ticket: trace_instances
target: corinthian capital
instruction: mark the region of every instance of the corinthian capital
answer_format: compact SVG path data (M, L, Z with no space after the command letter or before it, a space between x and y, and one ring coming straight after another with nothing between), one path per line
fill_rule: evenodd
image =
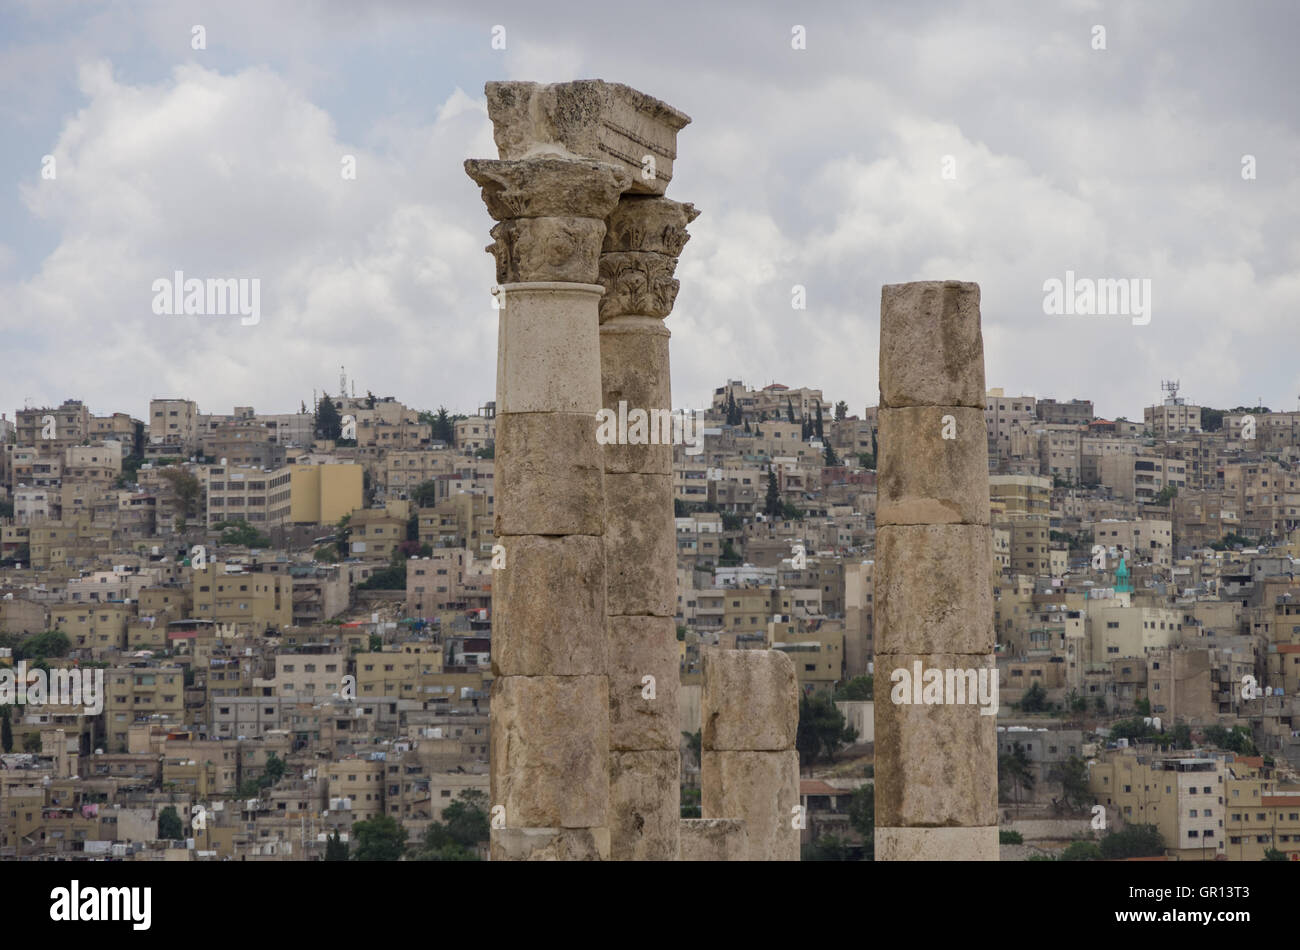
M690 237L685 227L700 214L692 204L656 197L624 196L611 213L608 221L600 258L599 279L606 291L600 306L601 322L625 315L651 316L662 319L671 313L680 283L673 277L679 254Z

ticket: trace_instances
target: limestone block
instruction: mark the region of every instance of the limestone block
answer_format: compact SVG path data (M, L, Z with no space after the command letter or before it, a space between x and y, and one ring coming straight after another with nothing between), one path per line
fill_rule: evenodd
M608 810L608 690L605 676L504 676L494 680L491 692L490 752L493 805L504 805L506 825L513 827L605 828Z
M875 833L875 861L999 861L999 839L997 826L924 828L920 827L883 827L877 822Z
M600 290L599 285L552 283L505 284L504 305L499 314L499 329L497 374L498 413L563 412L585 414L594 419L596 411L601 407L600 380L600 349L597 312Z
M605 675L607 663L606 606L603 541L600 537L572 535L564 537L499 536L497 541L505 547L506 567L493 571L494 605L491 657L494 674L499 677Z
M495 501L495 531L496 535L601 535L605 530L603 458L595 439L596 417L577 413L504 413L497 415Z
M676 610L676 538L672 499L672 476L660 474L606 474L605 478L608 611L610 615L641 615L673 617Z
M490 830L490 861L522 860L529 861L601 861L609 859L610 845L608 828L510 828Z
M672 474L672 441L694 433L674 433L669 375L669 332L658 319L642 317L621 317L600 327L602 405L617 419L637 422L630 414L638 409L646 413L647 420L644 434L628 425L627 436L602 446L606 472ZM630 444L634 436L644 444Z
M517 218L499 222L490 232L495 242L486 249L495 257L497 284L538 281L563 281L586 284L596 283L599 272L598 258L605 229L604 222L591 218L564 216L560 217Z
M680 861L745 861L748 854L748 838L744 821L737 819L680 819Z
M886 285L882 286L881 311L880 377L881 407L932 406L959 406L983 409L985 405L985 379L980 314L980 289L977 283L948 280Z
M996 824L997 788L996 695L992 689L996 667L993 657L948 654L887 656L877 655L875 663L875 794L877 822L882 826L974 826ZM985 675L983 695L979 690L981 670ZM931 678L930 671L938 671L938 679Z
M798 752L720 751L703 751L702 756L702 810L705 817L736 817L745 821L749 842L746 860L763 861L798 861L800 857L800 832L793 827L795 807L799 805L798 785Z
M610 811L609 815L610 855L612 860L677 861L679 849L680 795L680 756L677 749L669 751L611 751L610 756Z
M576 155L618 164L628 177L627 187L634 192L662 195L672 177L677 133L691 118L661 101L622 84L593 79L553 84L526 82L490 82L486 84L487 109L494 126L494 137L501 159L515 159L548 154Z
M975 654L989 653L994 649L991 531L984 525L879 526L876 533L875 596L875 651L880 654L945 652Z
M608 651L610 746L612 750L669 750L676 757L680 745L679 672L679 653L674 617L612 616L608 620ZM649 684L644 680L647 675L654 678ZM648 698L652 685L654 698Z
M661 319L666 317L671 313L680 284L674 277L677 259L655 254L636 252L606 252L599 256L599 281L607 290L601 302L600 317L602 322L621 315L645 315Z
M709 647L702 650L702 749L721 751L786 751L794 748L799 716L799 688L793 662L787 653L775 650L728 650Z
M923 524L989 524L988 452L984 412L967 407L909 407L878 409L879 447L878 495L876 521L878 525Z

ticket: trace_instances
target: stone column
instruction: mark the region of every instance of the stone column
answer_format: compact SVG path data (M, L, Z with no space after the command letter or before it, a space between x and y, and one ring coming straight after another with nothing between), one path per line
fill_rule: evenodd
M774 650L728 650L708 648L703 651L702 728L702 814L705 819L730 818L744 822L745 861L799 861L800 835L795 823L795 806L799 805L799 764L796 746L799 689L793 663L786 653Z
M984 373L978 284L935 280L882 287L880 365L880 449L877 516L875 701L876 799L875 855L877 860L997 860L996 683L992 597Z
M672 478L673 434L669 358L669 332L662 324L673 307L679 283L673 277L678 255L688 238L685 226L698 215L693 206L658 197L625 195L609 218L600 261L600 279L606 291L600 305L601 381L604 407L615 418L645 419L640 427L629 425L627 440L602 439L607 511L607 607L609 618L611 858L618 860L674 860L678 859L680 810L679 650L676 635L676 549Z
M491 231L503 306L499 315L496 463L496 535L507 559L494 578L490 755L492 807L504 809L504 827L491 832L494 859L608 858L608 707L604 475L594 429L601 398L598 308L604 288L596 282L605 220L630 180L626 170L592 160L547 156L517 160L470 160L465 163L497 225Z

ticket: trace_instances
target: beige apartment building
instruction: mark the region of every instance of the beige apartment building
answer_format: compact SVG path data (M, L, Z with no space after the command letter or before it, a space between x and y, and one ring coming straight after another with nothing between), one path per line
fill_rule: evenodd
M202 571L193 571L190 583L194 618L235 627L242 632L260 632L268 628L279 629L292 624L293 581L290 575L246 571L239 565L212 562Z
M148 458L168 457L189 458L197 452L199 439L199 413L197 404L191 400L177 399L155 399L150 401L148 436L145 452Z
M79 400L66 400L59 407L25 408L15 412L16 440L18 445L52 450L61 455L64 448L82 443L90 437L90 415L86 406Z
M1151 824L1156 826L1165 842L1168 853L1180 860L1214 860L1221 855L1227 856L1228 833L1225 821L1231 808L1228 800L1227 781L1234 774L1222 756L1199 756L1189 753L1171 756L1139 753L1136 749L1107 750L1089 769L1089 787L1106 810L1108 828L1113 828L1116 817L1123 825Z
M989 480L989 492L992 511L1003 518L1048 517L1051 512L1051 500L1052 482L1050 478L1036 475L990 475Z
M1012 433L1018 425L1031 425L1037 421L1035 396L1006 396L1002 388L989 389L986 395L984 412L989 453L992 457L1003 458L1012 454Z
M1145 407L1143 415L1145 427L1157 439L1177 433L1202 431L1201 416L1201 407L1187 404L1183 398L1166 399L1162 405Z
M290 466L289 497L290 504L289 521L295 524L310 524L333 525L355 510L361 508L364 498L364 467L356 464L330 464L308 465L295 464Z
M1128 560L1128 565L1131 569L1135 563L1150 563L1160 568L1172 569L1173 542L1172 524L1169 520L1149 519L1127 520L1123 521L1107 519L1099 522L1084 522L1084 530L1091 530L1095 543L1106 546L1110 555L1117 557L1122 553Z
M1096 661L1107 661L1118 658L1145 656L1150 649L1166 649L1179 641L1182 628L1180 611L1166 608L1132 606L1116 601L1099 600L1091 602L1087 616L1091 646L1091 657Z
M292 469L286 466L270 470L243 466L226 466L216 465L208 468L207 503L207 523L210 528L223 521L245 521L254 527L262 529L282 525L290 520L292 511L291 494Z
M325 807L332 811L341 810L350 812L353 821L368 820L384 813L385 762L381 759L348 757L340 761L328 763L323 769L327 790Z
M105 731L109 747L106 751L126 752L130 728L133 723L152 720L180 724L184 722L184 676L181 667L161 666L157 667L113 667L105 670L105 687L106 693L104 709Z
M328 697L340 692L348 669L346 657L340 653L295 652L291 653L278 653L275 658L275 685L276 695L313 701Z

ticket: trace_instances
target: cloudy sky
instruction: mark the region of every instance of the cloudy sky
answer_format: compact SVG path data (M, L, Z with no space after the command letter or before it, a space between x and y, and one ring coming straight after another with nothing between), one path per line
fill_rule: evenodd
M393 395L412 406L470 411L493 397L496 331L487 212L461 165L466 157L496 157L482 95L485 80L602 78L638 87L689 114L669 195L702 209L678 268L682 288L671 318L674 398L679 407L701 406L725 379L817 386L855 411L876 403L880 285L953 277L980 283L988 384L1016 394L1095 399L1099 414L1138 416L1171 377L1198 403L1295 409L1300 395L1300 62L1294 54L1300 10L1293 2L860 2L784 4L525 2L77 2L4 0L0 19L0 412L80 397L96 412L125 411L142 418L152 396L193 397L203 410L293 411L319 387L336 388L341 363L361 394ZM154 315L152 283L179 270L189 277L259 278L262 318ZM1150 280L1152 318L1044 314L1044 281L1076 276ZM793 285L806 287L806 310L791 309ZM342 156L356 156L356 180L340 175ZM207 49L192 49L193 26L204 26ZM505 50L491 48L494 26L505 26ZM806 49L792 49L793 26L805 28Z

